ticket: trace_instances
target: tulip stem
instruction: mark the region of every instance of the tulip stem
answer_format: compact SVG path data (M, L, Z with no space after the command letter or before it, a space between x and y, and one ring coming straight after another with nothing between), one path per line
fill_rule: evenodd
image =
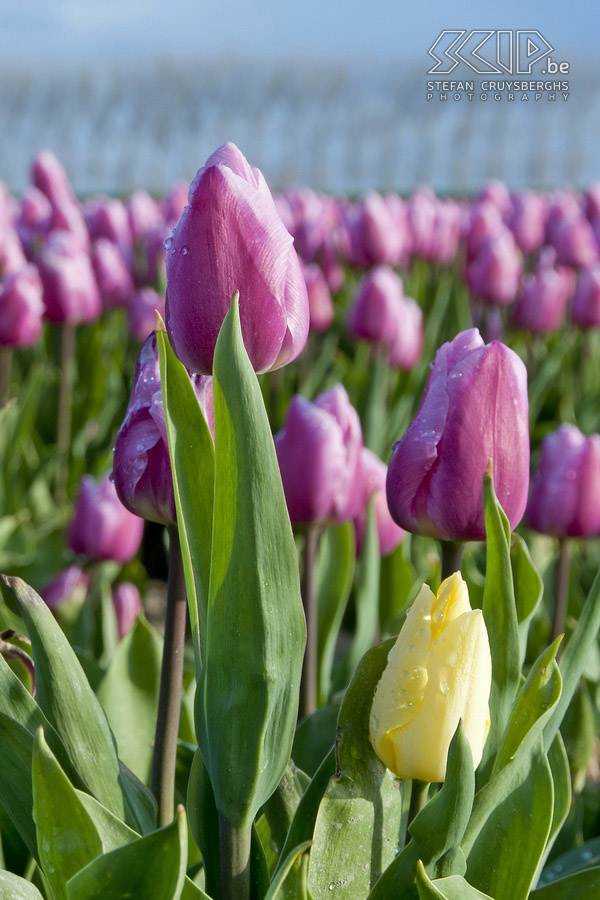
M559 554L556 567L555 588L555 598L552 625L552 640L564 633L565 628L568 605L570 566L570 546L567 539L561 539L559 545Z
M72 421L72 407L75 365L76 332L74 323L64 322L60 327L60 375L57 420L57 449L58 467L56 485L56 499L60 504L66 501Z
M167 603L162 664L152 770L152 789L158 803L158 826L162 827L174 819L174 787L182 687L186 618L187 607L183 567L178 532L173 525L169 530L169 557Z
M251 825L235 826L223 815L219 812L219 827L221 878L222 896L228 900L250 900L250 873Z
M414 779L412 782L411 795L408 820L410 824L426 804L428 799L429 783L421 780Z
M0 408L5 405L10 385L13 351L10 346L0 346Z
M456 572L460 572L464 545L460 542L454 542L441 540L442 559L441 572L441 579L442 581Z
M307 636L307 642L303 665L300 702L300 718L315 712L317 699L318 638L318 630L316 582L316 563L320 531L314 526L309 526L306 533L304 548L304 562L302 580L302 596L306 618Z

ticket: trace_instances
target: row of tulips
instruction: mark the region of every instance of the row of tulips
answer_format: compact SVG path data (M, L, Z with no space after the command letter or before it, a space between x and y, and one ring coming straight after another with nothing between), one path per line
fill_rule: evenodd
M4 243L33 284L38 279L38 307L61 331L57 448L53 533L68 546L38 569L12 568L41 588L46 605L19 578L5 580L17 603L4 601L0 704L4 742L0 802L14 846L3 884L24 891L24 874L48 897L128 896L189 897L434 897L550 898L599 888L599 869L593 863L599 804L589 803L585 772L593 747L600 589L596 581L585 603L598 548L576 550L578 571L569 579L569 539L600 534L600 439L560 423L564 409L598 423L593 401L595 338L569 331L565 352L587 354L574 391L555 383L564 360L563 334L533 347L520 329L540 334L559 328L570 300L572 319L587 328L577 309L597 306L598 192L512 195L494 182L473 203L440 200L423 188L407 200L373 194L351 203L293 189L273 198L264 178L233 145L224 145L197 171L186 200L180 189L160 205L141 192L125 201L93 200L80 205L56 160L44 153L34 163L34 186L19 204L5 196ZM135 291L161 289L160 252L165 257L166 305L148 295L167 322L141 344L126 409L122 387L103 427L114 448L98 447L100 415L72 405L75 374L117 356L128 365L122 314L91 324L102 305L131 307ZM9 392L20 393L2 412L8 437L26 452L5 471L5 496L15 502L6 474L30 471L45 452L38 391L29 402L27 365L52 354L48 333L42 346L17 359ZM162 525L168 530L168 582L163 644L140 612L146 576L136 557L164 553ZM556 568L552 542L538 551L554 601L541 602L542 581L516 528L526 512L528 525L561 541ZM544 442L530 494L530 422ZM102 479L83 478L70 516L79 454ZM23 522L17 507L7 517L7 559ZM54 503L31 486L26 496L46 514ZM571 633L558 668L558 638L568 625ZM28 800L20 810L10 785L15 781ZM23 437L24 409L39 433ZM502 309L517 299L511 323ZM192 640L186 660L186 617ZM169 860L157 870L147 859Z

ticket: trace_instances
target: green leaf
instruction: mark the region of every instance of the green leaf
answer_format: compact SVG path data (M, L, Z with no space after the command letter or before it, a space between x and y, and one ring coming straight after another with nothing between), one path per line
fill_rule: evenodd
M575 692L585 667L587 658L591 648L595 644L600 624L600 570L595 579L576 626L563 652L559 665L563 684L561 696L550 719L546 725L544 735L544 745L547 749L551 744L562 721Z
M488 893L496 900L525 900L532 885L549 836L553 818L553 788L551 770L543 750L541 736L532 729L534 736L525 740L512 760L501 769L476 796L472 816L462 845L468 862L466 877L472 885Z
M543 593L543 581L532 561L525 541L518 534L513 534L510 550L516 608L518 623L520 650L520 662L522 667L525 657L529 627L532 618L541 600Z
M66 882L95 858L102 854L103 848L97 829L70 782L46 743L41 727L34 741L32 758L33 814L36 825L40 864L52 889L55 900L66 900Z
M600 866L584 869L531 892L529 900L565 900L570 897L591 900L600 896Z
M196 656L196 666L198 674L205 652L205 636L209 590L213 510L214 452L212 437L186 370L171 348L166 332L158 330L157 337L161 376L161 385L177 515L178 530L181 547L191 628Z
M42 900L42 896L36 887L30 882L10 872L6 871L0 870L0 896L1 900Z
M299 768L312 777L334 745L339 711L339 701L318 709L300 721L297 727L292 750L292 758Z
M487 895L474 888L460 875L454 875L444 878L431 881L428 876L423 863L419 860L417 867L416 881L420 900L475 900L479 898L485 900L493 900Z
M600 866L600 837L597 837L569 850L553 860L543 871L538 887L543 887L582 869Z
M270 884L264 900L276 900L276 898L282 896L280 892L284 882L293 865L311 845L311 841L306 841L293 849L286 857L283 863L274 876Z
M258 382L243 345L237 297L222 325L215 351L213 383L215 414L215 485L213 535L205 667L197 697L202 755L212 783L217 809L234 825L248 824L278 785L289 759L296 719L305 633L296 550L285 501L274 445Z
M354 530L351 522L328 528L320 538L317 565L318 650L318 694L320 707L326 703L331 689L331 677L335 648L340 626L353 583L355 563L355 545Z
M372 886L393 859L401 842L408 811L404 787L383 765L374 753L369 740L369 717L374 693L387 662L388 654L395 641L391 639L367 652L361 661L342 703L338 720L337 771L330 781L318 810L309 870L309 888L315 900L331 897L331 891L335 889L336 896L364 900Z
M31 772L33 737L27 729L3 713L0 713L0 801L33 857L38 861L37 839L32 815L33 805Z
M72 762L90 791L108 808L117 815L124 816L124 802L119 783L119 766L114 741L105 715L89 684L72 648L44 601L20 579L1 576L17 600L31 640L36 672L36 700L46 717L58 732Z
M353 638L336 676L336 686L341 689L345 687L352 677L357 666L365 652L372 646L377 630L379 619L379 583L381 559L379 546L374 503L372 498L368 504L364 541L360 559L354 600L355 604L356 620Z
M553 816L550 830L543 855L538 868L538 872L542 869L549 855L553 845L568 815L571 805L572 794L571 787L571 779L569 763L563 740L559 731L547 754L552 776L554 790L553 795ZM537 875L533 884L538 883Z
M140 835L115 816L93 797L85 792L76 790L77 797L92 821L101 840L103 853L109 852L133 840L137 839Z
M187 827L183 808L179 807L174 821L169 825L149 835L137 839L92 861L67 883L67 895L70 900L95 900L99 897L109 897L113 900L123 900L134 897L150 897L154 900L177 900L183 890L187 857Z
M550 712L558 702L561 692L561 677L555 658L562 638L558 637L538 658L533 665L525 682L515 701L511 715L494 763L492 774L496 774L515 755L525 736L541 718L538 728L549 719Z
M213 793L211 783L203 761L201 752L198 748L193 759L188 783L187 806L190 829L195 842L202 854L204 862L206 879L206 889L210 896L217 898L221 896L220 875L219 821Z
M151 769L159 690L162 653L162 640L143 616L139 616L133 627L117 646L108 669L97 691L98 697L106 713L117 742L119 757L144 783L148 782Z
M485 585L483 599L483 613L489 636L492 661L492 682L490 698L490 731L486 742L480 774L484 777L490 761L499 745L509 719L512 705L519 685L520 669L519 634L510 556L510 526L495 494L491 473L486 473L484 480L484 496L487 556Z

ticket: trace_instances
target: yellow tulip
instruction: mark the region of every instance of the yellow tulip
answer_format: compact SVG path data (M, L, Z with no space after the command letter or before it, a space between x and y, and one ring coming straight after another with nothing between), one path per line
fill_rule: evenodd
M489 729L489 699L491 684L491 655L486 627L481 610L471 610L467 587L460 574L456 572L442 583L436 595L425 584L408 613L397 640L388 657L388 662L376 689L370 715L370 741L376 753L385 765L399 777L418 779L429 782L441 782L445 778L448 748L459 722L470 745L475 769L479 764Z

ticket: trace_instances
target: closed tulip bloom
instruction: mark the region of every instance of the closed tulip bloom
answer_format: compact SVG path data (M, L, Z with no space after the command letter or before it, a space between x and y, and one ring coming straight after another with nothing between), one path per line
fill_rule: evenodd
M382 265L371 269L359 284L357 295L348 315L348 326L350 333L354 336L389 348L395 339L398 328L399 315L398 310L403 298L403 288L401 279L391 267Z
M511 197L511 205L507 217L507 223L512 232L516 242L521 251L525 253L531 253L536 251L544 244L547 209L546 201L543 196L533 191L521 191Z
M392 264L397 263L404 237L399 231L395 215L381 195L375 192L370 192L349 212L348 227L350 237L352 261L358 266L368 266L380 264Z
M18 233L13 227L11 223L3 223L0 219L0 278L21 270L27 265L27 260Z
M52 234L40 255L38 264L43 286L43 295L47 318L54 323L68 322L74 324L93 321L99 316L102 306L101 299L89 256L68 233L58 232Z
M363 504L354 518L354 524L357 548L360 553L364 539L368 503L371 498L374 505L375 517L380 554L386 556L393 552L403 540L405 533L393 520L389 511L385 489L387 470L387 466L371 451L367 448L362 448L361 455L363 486Z
M600 435L596 434L586 437L574 425L564 424L556 431L546 436L543 442L538 467L532 482L526 517L527 524L537 531L561 538L594 536L600 534Z
M411 235L412 253L416 256L428 258L436 217L436 198L430 187L422 186L417 189L411 197L407 204L408 220Z
M39 592L50 609L55 610L71 601L82 603L85 599L89 584L89 575L78 566L73 564L61 572Z
M143 343L156 327L156 315L154 311L158 310L164 319L165 299L152 288L146 287L136 292L130 300L128 308L129 332L139 343Z
M395 644L389 653L387 665L376 689L370 715L369 735L373 749L384 765L400 778L418 779L427 782L444 782L449 746L460 721L466 739L470 746L474 769L481 760L490 725L489 699L491 687L491 655L487 631L481 610L471 610L467 587L460 574L456 573L443 581L436 595L425 584L411 607Z
M333 322L334 314L334 306L328 283L320 267L315 264L304 264L302 268L306 284L310 313L310 330L319 333L327 330Z
M482 540L485 536L482 484L488 461L492 458L495 490L513 529L519 523L525 510L529 480L529 444L527 378L526 368L516 353L498 341L485 345L477 329L468 329L439 349L432 364L419 410L402 439L395 444L388 470L387 485L388 504L394 520L406 530L451 541Z
M126 206L129 220L129 224L132 240L137 243L141 242L144 238L148 231L158 226L162 223L162 217L159 206L153 198L145 190L137 190L131 194L127 201Z
M407 371L415 367L421 358L424 340L423 319L422 310L413 298L402 296L398 308L398 317L396 333L390 347L389 362L392 367Z
M427 254L427 258L437 263L448 264L454 260L458 252L460 237L460 210L458 205L450 201L441 202L437 201L435 217Z
M138 615L142 610L142 600L138 589L133 583L127 582L121 582L112 590L112 596L117 623L117 627L119 639L122 639L132 628Z
M91 200L84 204L83 209L84 218L92 241L96 241L102 238L114 243L124 254L131 250L132 239L131 231L127 209L120 199L106 197L100 197Z
M59 204L65 200L73 201L75 196L66 172L61 164L51 151L43 150L38 153L32 164L32 178L34 186L44 194L53 206Z
M501 215L496 206L489 202L485 203L477 203L466 215L466 232L465 236L467 261L471 261L476 258L488 240L493 239L502 232L504 226Z
M48 198L34 186L30 186L22 198L16 227L22 244L31 259L35 252L35 242L47 234L51 228L52 208Z
M97 283L102 299L105 308L122 307L127 306L134 292L134 285L128 267L120 250L114 243L106 238L100 238L94 242L92 250L92 264Z
M573 321L583 328L600 328L600 263L586 269L581 273L573 299L572 308L572 315Z
M503 305L509 304L515 299L519 287L522 270L522 260L511 233L503 226L496 236L488 240L467 268L466 276L470 291L476 299L494 304Z
M510 193L506 185L498 179L493 179L488 182L479 196L478 201L486 203L490 203L496 207L502 215L506 214L510 207Z
M152 334L141 347L136 364L132 391L124 420L116 437L113 468L113 478L117 493L121 501L128 510L148 520L170 525L176 523L176 511L162 396L156 335ZM205 376L192 376L192 382L202 410L212 432L214 425L214 417L212 391L212 378Z
M0 284L0 345L19 347L31 346L39 340L43 325L44 305L42 297L42 285L36 266L28 265L22 269L6 277Z
M141 543L144 521L125 508L118 497L114 485L107 475L98 481L86 474L81 480L73 518L68 528L67 543L73 552L86 556L92 561L110 560L123 564L127 563L135 556Z
M556 250L559 263L576 268L593 265L598 259L598 248L592 227L582 214L577 214L564 219L557 224L552 230L552 245Z
M291 401L283 428L274 440L290 519L295 524L311 524L348 521L357 513L362 501L362 480L361 461L362 433L358 415L350 403L346 391L340 384L311 402L300 396L295 396Z
M281 367L298 356L306 343L309 325L309 308L305 282L291 236L281 221L270 191L261 172L251 167L235 144L225 144L212 155L190 185L189 203L175 227L167 255L167 328L175 352L190 371L210 375L218 332L236 291L240 294L239 306L243 339L254 370L262 372Z
M513 314L513 322L518 327L524 328L536 334L545 334L556 330L561 324L565 316L566 310L570 295L569 285L560 272L550 268L544 268L538 272L527 275L523 279L518 301Z

